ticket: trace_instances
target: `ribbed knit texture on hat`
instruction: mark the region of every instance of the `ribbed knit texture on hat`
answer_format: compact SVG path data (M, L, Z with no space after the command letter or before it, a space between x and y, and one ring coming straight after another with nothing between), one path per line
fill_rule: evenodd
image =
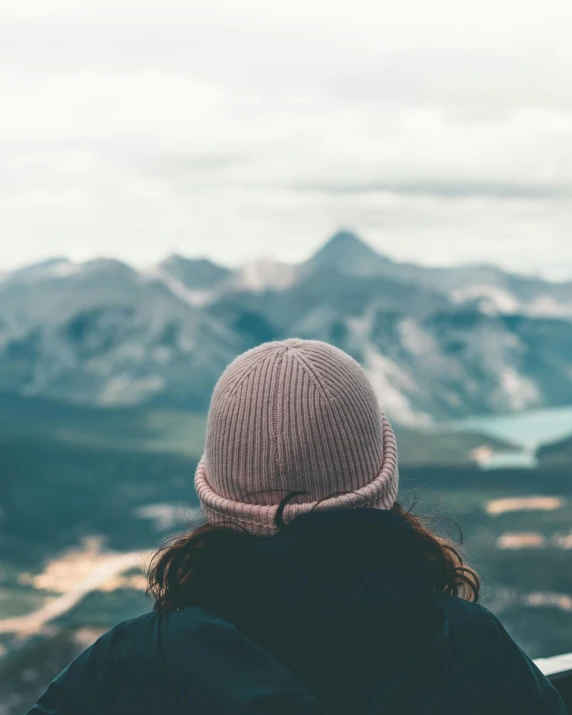
M225 370L215 387L209 411L205 452L196 470L195 487L208 522L238 525L257 535L270 535L276 532L275 517L279 503L292 492L306 492L287 505L283 516L285 522L313 508L371 507L390 509L395 501L398 485L397 452L395 438L388 420L381 411L373 389L360 365L342 350L321 341L290 339L263 344L238 356Z

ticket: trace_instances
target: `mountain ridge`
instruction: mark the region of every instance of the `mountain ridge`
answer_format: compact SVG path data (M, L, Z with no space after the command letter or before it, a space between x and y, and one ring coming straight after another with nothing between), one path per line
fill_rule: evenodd
M89 405L152 405L205 410L218 375L237 354L264 341L293 336L320 339L339 345L362 363L384 406L397 423L423 424L484 413L572 403L572 338L572 284L555 284L513 275L492 267L437 269L391 261L348 230L338 232L308 260L297 265L264 260L231 270L206 259L188 259L174 254L150 271L142 272L114 259L98 259L79 264L55 259L10 274L0 282L0 389Z
M381 250L359 237L358 233L350 229L339 229L306 259L296 262L273 261L270 259L260 258L240 264L238 269L230 267L221 262L202 255L191 256L178 253L172 253L151 267L160 268L173 259L184 262L209 265L214 269L219 269L226 274L234 272L242 267L251 263L278 263L291 267L303 265L322 255L330 256L334 249L338 252L338 244L343 241L346 246L352 246L363 255L377 256L386 265L406 272L412 269L426 271L437 274L477 272L481 274L485 272L498 276L510 276L518 280L529 283L538 282L557 287L572 287L572 279L554 280L507 270L491 263L466 263L450 266L438 266L408 261L397 261L384 254ZM94 258L81 262L71 261L67 256L56 256L28 264L9 270L2 270L2 277L8 278L28 270L59 263L66 263L79 266L99 261L109 261L123 264L139 271L128 262L109 257ZM140 272L146 273L142 268Z

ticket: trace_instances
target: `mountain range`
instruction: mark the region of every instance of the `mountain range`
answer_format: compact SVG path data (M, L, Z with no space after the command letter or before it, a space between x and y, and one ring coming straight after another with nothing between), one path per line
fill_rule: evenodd
M396 262L382 255L350 231L338 232L305 262L293 264L262 260L231 269L208 260L172 256L150 270L142 271L115 260L99 259L77 264L59 257L5 274L0 278L0 391L94 406L144 405L205 411L217 376L237 354L264 341L293 336L326 340L342 347L362 363L388 413L397 423L422 425L480 414L572 403L572 282L556 283L509 273L493 266L438 268Z

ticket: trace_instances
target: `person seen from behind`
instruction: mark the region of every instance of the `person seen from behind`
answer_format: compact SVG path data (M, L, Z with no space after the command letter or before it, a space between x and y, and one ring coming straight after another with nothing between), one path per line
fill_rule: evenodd
M155 555L149 575L149 591L155 600L154 612L118 624L84 652L50 684L29 715L260 715L472 715L565 715L566 710L557 692L489 611L477 604L480 582L454 543L435 534L396 501L398 486L397 447L391 427L361 366L345 352L321 341L291 339L263 344L237 357L225 370L214 389L208 419L205 452L197 468L194 483L207 523L170 542Z

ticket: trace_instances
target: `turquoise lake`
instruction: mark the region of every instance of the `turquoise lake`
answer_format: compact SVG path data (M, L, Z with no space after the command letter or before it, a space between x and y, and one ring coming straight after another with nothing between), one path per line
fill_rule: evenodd
M453 424L454 430L477 432L505 440L521 447L526 451L533 451L542 444L559 440L572 435L572 406L532 410L518 413L502 414L491 416L476 416L461 420Z

